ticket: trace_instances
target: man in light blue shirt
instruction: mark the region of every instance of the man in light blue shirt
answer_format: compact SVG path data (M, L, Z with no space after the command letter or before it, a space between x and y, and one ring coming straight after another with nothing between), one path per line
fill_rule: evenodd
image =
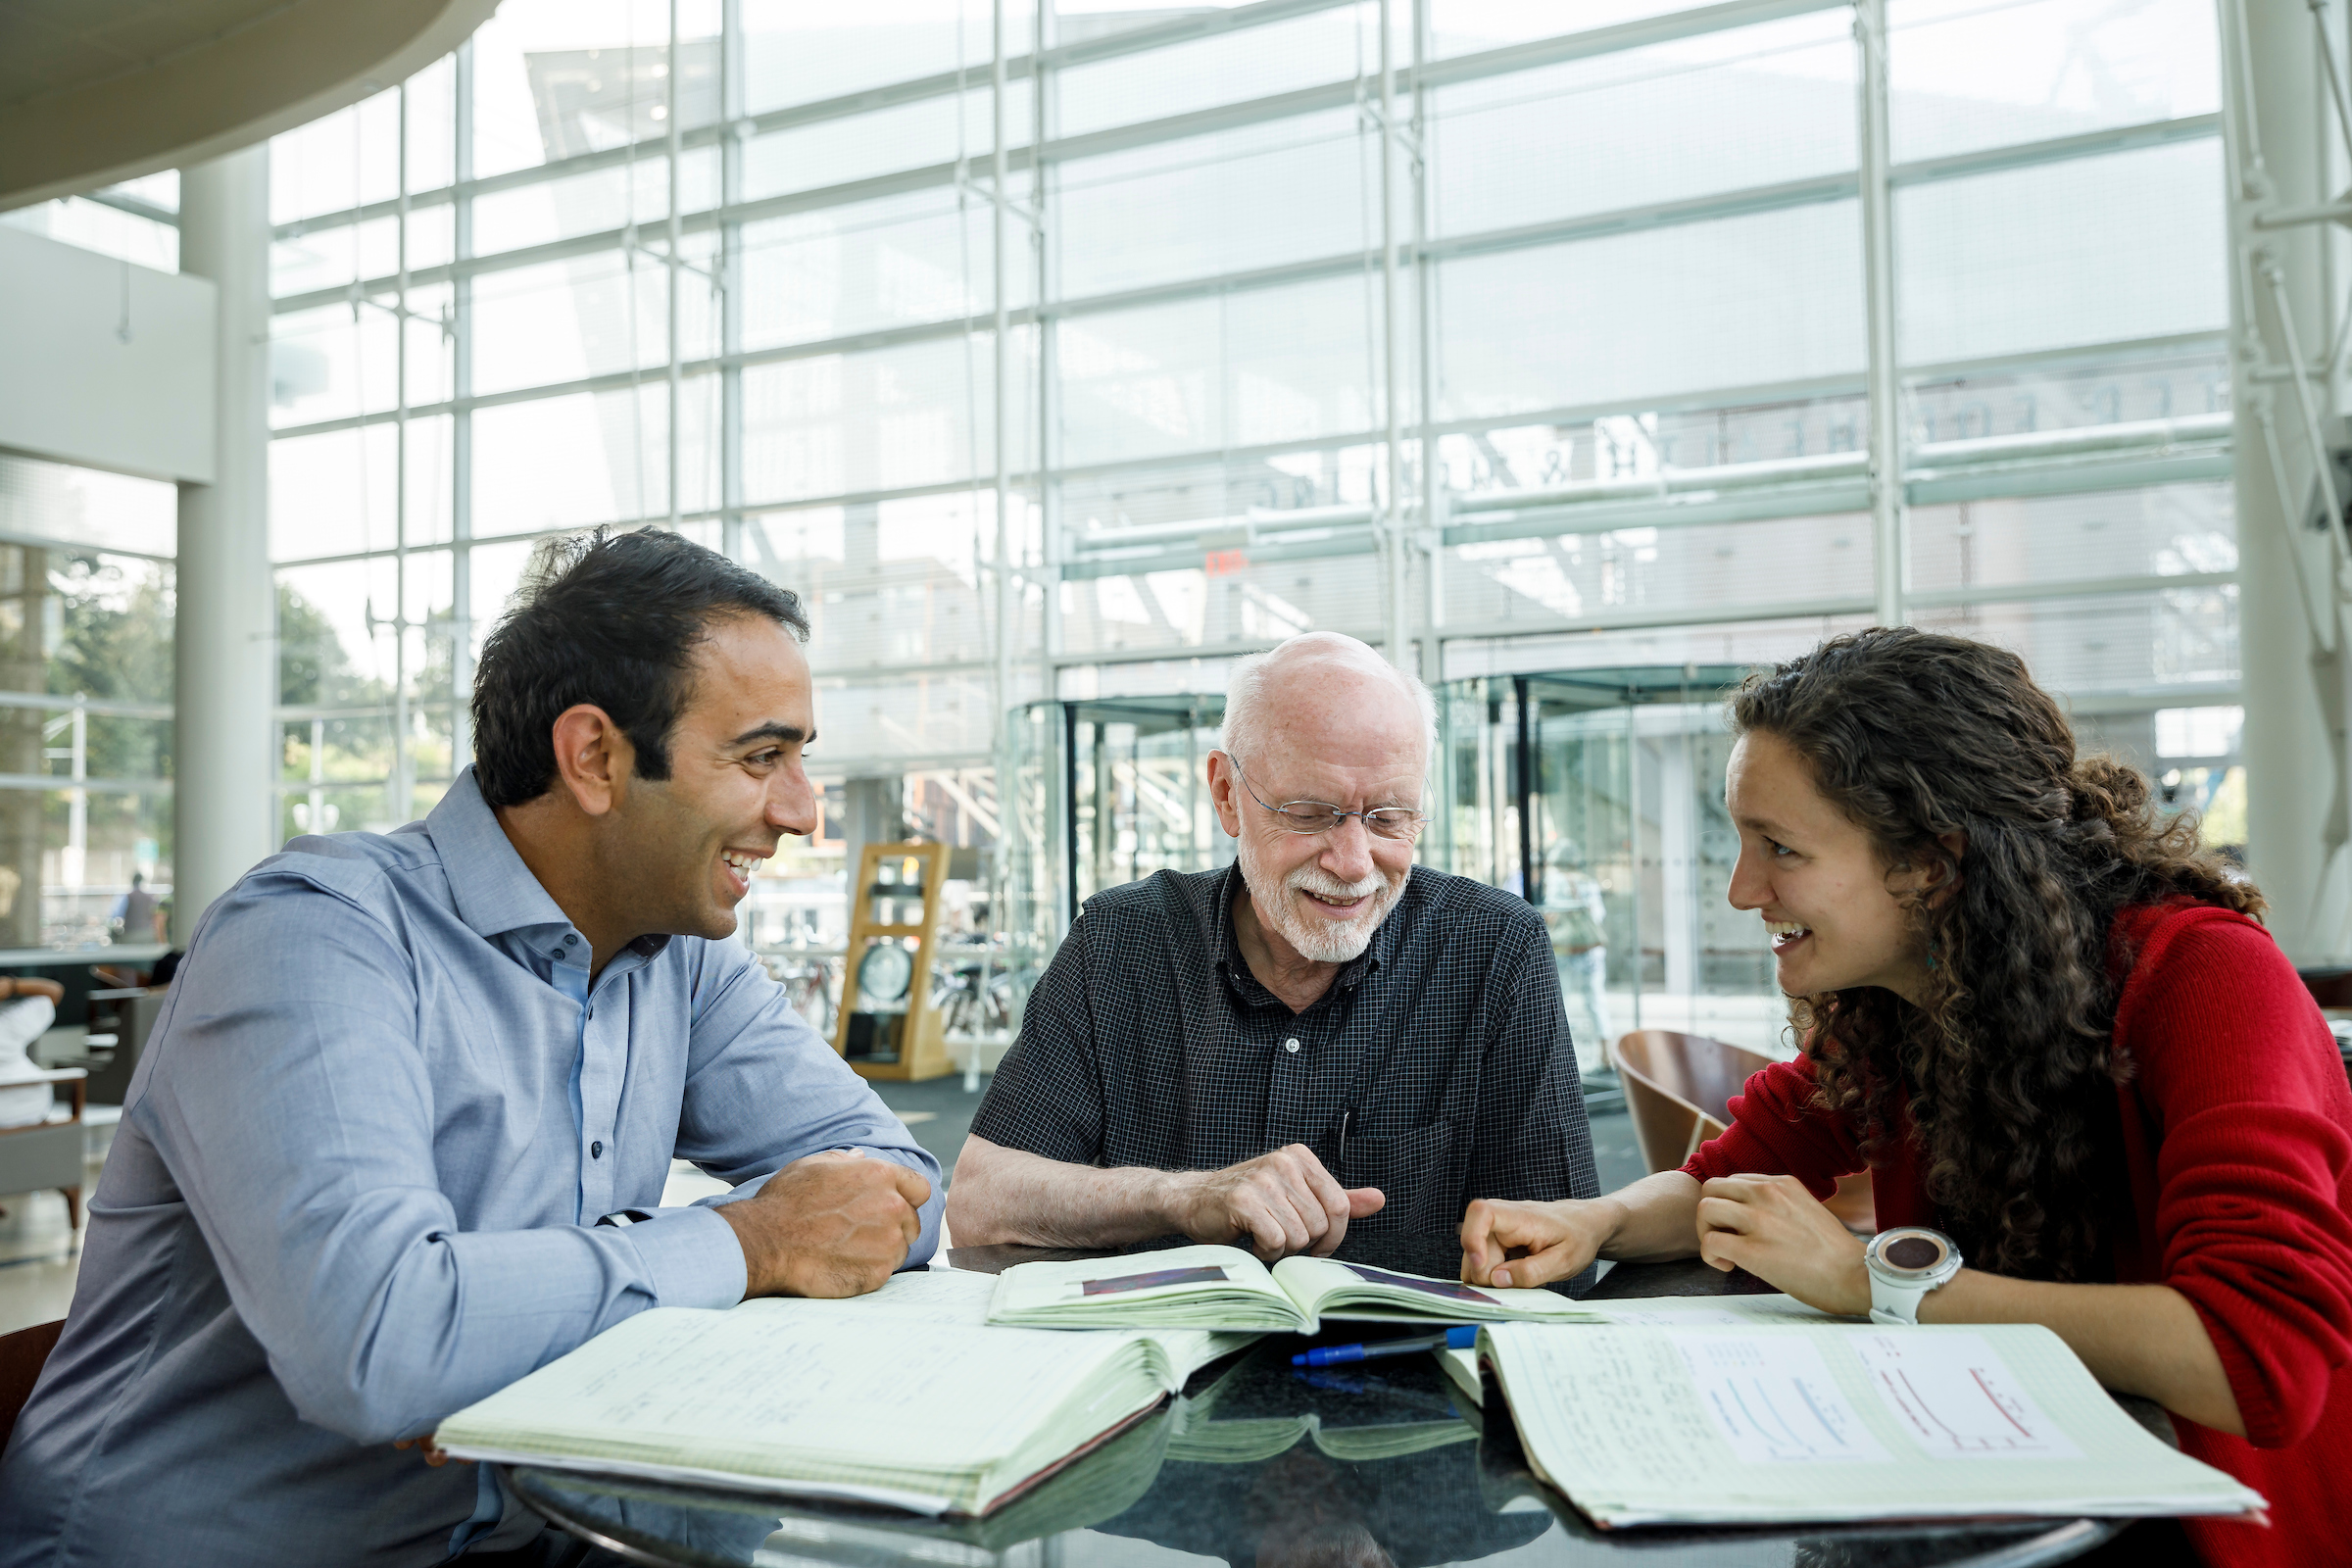
M405 1441L648 1306L724 1308L753 1294L855 1295L932 1255L940 1224L939 1168L730 936L755 864L819 820L801 754L816 728L797 598L677 536L647 531L559 548L485 647L474 693L476 759L426 819L391 833L298 838L207 910L138 1070L92 1210L76 1295L66 1328L0 1464L0 1564L426 1563L539 1550L541 1525L472 1466L438 1466ZM655 1212L674 1153L734 1185L707 1206Z

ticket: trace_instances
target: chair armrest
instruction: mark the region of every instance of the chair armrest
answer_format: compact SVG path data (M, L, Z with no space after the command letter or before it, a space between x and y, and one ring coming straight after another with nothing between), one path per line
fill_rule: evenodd
M87 1102L87 1072L83 1067L70 1066L42 1069L29 1076L12 1079L9 1084L20 1086L40 1083L54 1084L69 1083L73 1086L71 1094L72 1113L69 1122L77 1124L82 1120Z

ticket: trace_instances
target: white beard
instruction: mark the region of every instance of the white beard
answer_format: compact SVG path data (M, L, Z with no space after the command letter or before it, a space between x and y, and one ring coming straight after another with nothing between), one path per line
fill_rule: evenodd
M1409 864L1390 879L1377 870L1358 882L1342 884L1310 861L1294 869L1278 883L1259 863L1252 839L1240 839L1236 858L1261 917L1269 919L1275 931L1301 956L1317 962L1344 963L1363 954L1411 872ZM1299 890L1331 898L1363 898L1353 918L1336 922L1299 910L1293 895Z

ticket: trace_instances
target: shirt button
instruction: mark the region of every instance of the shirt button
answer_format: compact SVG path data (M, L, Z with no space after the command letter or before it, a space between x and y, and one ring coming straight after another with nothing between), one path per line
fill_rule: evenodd
M604 1146L601 1141L594 1141L591 1146L591 1152L592 1158L601 1158Z
M1300 1049L1300 1042L1295 1037L1284 1040L1284 1050L1290 1054L1297 1054Z

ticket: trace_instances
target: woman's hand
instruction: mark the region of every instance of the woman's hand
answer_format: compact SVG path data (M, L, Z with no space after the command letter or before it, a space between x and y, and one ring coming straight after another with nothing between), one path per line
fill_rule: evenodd
M1853 1235L1794 1177L1742 1174L1706 1181L1701 1188L1696 1212L1700 1257L1719 1269L1741 1268L1811 1306L1833 1314L1862 1316L1870 1311L1871 1295L1862 1240Z
M1573 1277L1591 1265L1621 1220L1625 1207L1614 1199L1567 1200L1547 1202L1476 1199L1469 1204L1461 1228L1461 1279L1466 1283L1503 1288L1536 1286Z

